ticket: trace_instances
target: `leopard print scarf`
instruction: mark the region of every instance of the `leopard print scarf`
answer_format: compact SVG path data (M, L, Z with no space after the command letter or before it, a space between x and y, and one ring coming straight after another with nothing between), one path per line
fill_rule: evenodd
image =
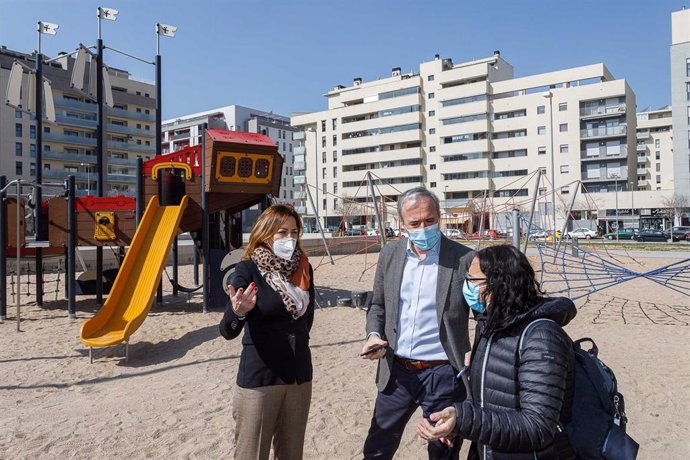
M265 246L261 245L256 247L251 256L251 260L256 264L262 276L271 287L279 294L289 312L295 320L302 316L306 311L310 301L309 292L302 289L291 282L291 277L300 265L302 254L298 248L295 249L290 260L284 259L275 255L272 250Z

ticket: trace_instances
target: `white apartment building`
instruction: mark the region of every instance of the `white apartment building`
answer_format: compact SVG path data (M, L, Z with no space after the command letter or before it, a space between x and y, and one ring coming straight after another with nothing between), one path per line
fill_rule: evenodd
M370 82L356 78L350 87L337 86L326 94L328 107L326 111L292 116L292 124L303 131L295 159L296 183L308 186L322 222L331 228L338 226L343 195L365 202L368 191L364 178L368 170L375 176L380 193L392 202L404 189L423 184L439 196L445 209L463 208L471 200L478 201L487 193L493 210L486 227L504 228L504 214L514 205L529 207L538 170L544 171L542 187L537 191L540 211L545 215L553 215L552 187L556 192L556 209L562 209L575 187L583 194L612 195L629 189L629 165L636 166L635 95L624 80L616 80L602 63L519 78L513 77L513 67L497 53L485 59L456 64L450 59L436 59L421 64L418 72L404 74L394 67L390 77ZM309 226L314 214L308 202L303 200L300 207ZM356 216L352 223L371 223L371 216ZM389 214L385 220L395 226L396 217ZM563 214L558 216L559 227L565 219Z
M70 87L70 76L74 60L66 57L44 66L44 77L51 81L56 112L56 123L43 122L43 176L45 182L60 182L68 175L76 176L77 191L79 195L95 194L97 187L96 158L96 145L97 107L94 102ZM106 195L134 195L136 185L136 158L141 157L147 159L155 155L155 86L131 79L129 73L123 70L109 68L109 74L115 106L106 108L107 143L104 158L107 174ZM7 176L9 181L15 178L34 180L36 175L36 123L33 118L2 103L0 107L0 173ZM5 94L12 62L18 60L31 68L35 67L35 56L10 50L4 47L0 51L0 94Z
M674 164L673 151L672 111L670 105L654 110L649 109L637 113L637 190L653 190L657 191L673 189L673 176Z
M201 144L203 128L211 128L258 133L263 134L275 140L278 150L284 160L279 196L274 197L278 202L296 204L295 195L297 191L293 178L294 149L297 144L293 139L294 128L290 126L290 118L259 110L236 105L232 105L179 117L163 121L162 126L163 135L162 146L163 154L179 150L185 147ZM243 213L243 229L249 232L258 212L258 206Z
M690 198L690 9L686 9L672 13L672 39L670 49L671 77L671 102L673 113L673 131L675 135L673 139L674 164L673 171L673 187L677 194Z

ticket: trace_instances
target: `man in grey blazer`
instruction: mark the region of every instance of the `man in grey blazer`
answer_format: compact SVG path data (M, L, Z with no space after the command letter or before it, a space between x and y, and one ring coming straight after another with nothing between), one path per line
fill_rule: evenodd
M397 450L405 427L417 407L422 406L424 417L466 397L464 386L455 376L465 363L465 356L470 350L468 331L469 310L462 293L463 282L474 253L470 249L443 236L439 230L440 208L438 198L425 188L419 187L403 192L398 201L398 212L409 237L383 247L378 262L371 306L368 312L366 325L367 339L361 354L366 359L379 360L376 380L378 392L370 429L363 449L364 459L391 459ZM451 448L437 440L428 444L429 459L457 459L461 441L456 439Z

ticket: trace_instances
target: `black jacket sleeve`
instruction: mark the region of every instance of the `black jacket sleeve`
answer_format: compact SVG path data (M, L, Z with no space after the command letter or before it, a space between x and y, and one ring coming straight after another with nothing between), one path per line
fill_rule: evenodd
M239 335L243 328L245 321L236 315L232 307L230 299L227 304L225 312L219 326L220 333L227 341L235 338ZM250 276L246 262L243 261L237 264L232 280L232 285L235 289L244 288L246 289L251 281Z
M375 279L373 288L372 301L366 316L366 335L373 333L378 333L381 339L386 340L385 327L386 323L385 310L385 274L386 268L385 266L392 255L388 253L391 253L394 244L382 246L379 256L375 275Z
M314 274L313 269L311 265L309 265L309 272L310 278L309 293L310 303L308 307L308 311L306 314L306 318L307 330L310 331L313 325L314 318L315 302Z
M460 436L495 449L516 452L523 451L540 450L551 444L555 435L566 388L568 371L572 358L572 348L570 340L560 326L550 322L545 322L532 330L523 348L519 363L518 378L520 389L519 398L520 410L511 410L482 407L478 396L473 402L467 401L455 405L458 419L456 429Z

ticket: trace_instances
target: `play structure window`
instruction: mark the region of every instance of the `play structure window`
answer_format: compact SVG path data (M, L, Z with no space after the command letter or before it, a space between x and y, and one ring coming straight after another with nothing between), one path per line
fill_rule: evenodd
M257 159L255 163L255 176L258 178L264 178L268 177L269 171L269 161L265 159Z
M248 177L252 176L253 164L252 159L248 158L240 158L238 164L238 175L241 177Z
M236 163L236 159L233 157L222 157L220 164L220 174L225 177L231 177L235 175Z

